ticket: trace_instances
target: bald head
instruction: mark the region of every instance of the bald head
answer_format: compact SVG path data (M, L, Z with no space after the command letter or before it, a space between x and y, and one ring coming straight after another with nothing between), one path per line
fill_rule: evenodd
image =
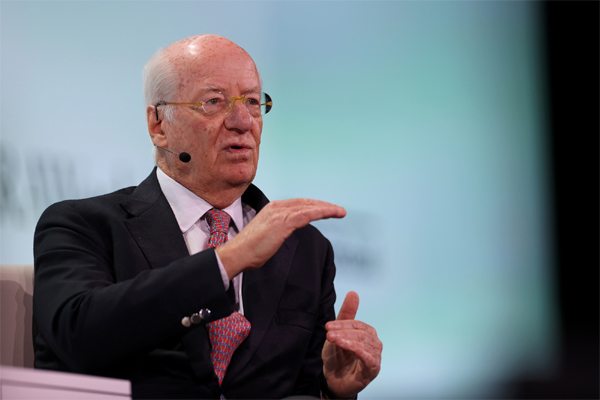
M202 75L213 75L219 72L215 69L221 65L235 63L242 68L247 68L250 64L258 76L258 72L250 55L242 48L230 40L220 36L211 34L203 34L180 40L157 52L146 64L143 71L144 95L146 105L153 105L160 101L175 101L180 91L193 82L190 81Z
M191 61L196 62L210 60L224 53L240 53L250 58L247 52L235 43L221 36L209 34L203 34L180 40L170 45L164 50L175 67L183 67Z

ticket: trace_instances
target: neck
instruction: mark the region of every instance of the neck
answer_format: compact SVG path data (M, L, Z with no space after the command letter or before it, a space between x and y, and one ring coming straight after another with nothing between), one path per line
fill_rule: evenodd
M226 189L221 190L217 191L212 190L208 191L195 190L188 188L191 191L206 201L214 207L218 209L223 209L229 206L235 202L239 198L240 198L249 185L247 184L242 187L238 187Z
M229 206L239 198L240 198L245 191L249 186L251 182L245 182L237 184L233 184L221 181L216 181L204 182L185 175L176 174L163 162L158 161L157 165L167 175L195 194L203 199L216 208L223 209Z

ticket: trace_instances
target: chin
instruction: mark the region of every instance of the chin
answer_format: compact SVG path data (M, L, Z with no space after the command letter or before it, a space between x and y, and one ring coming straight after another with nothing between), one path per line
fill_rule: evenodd
M227 177L226 181L233 187L245 185L249 185L253 180L255 176L256 170L252 169L251 171L245 170L239 171L230 171L230 173Z

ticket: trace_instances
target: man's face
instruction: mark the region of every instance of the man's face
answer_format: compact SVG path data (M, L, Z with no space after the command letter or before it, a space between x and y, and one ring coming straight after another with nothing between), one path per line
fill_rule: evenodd
M248 186L255 176L258 160L262 126L262 116L252 117L241 100L236 100L228 114L208 115L200 107L186 106L163 106L174 107L172 118L162 123L162 128L166 135L169 149L178 153L187 151L191 156L191 161L185 165L175 157L167 157L167 164L175 179L196 193L212 192L233 187ZM179 92L174 99L164 99L173 102L197 103L224 94L227 98L252 95L260 97L261 88L258 73L253 61L245 52L231 42L223 40L203 46L194 43L186 45L182 55L172 58L174 65L179 72Z

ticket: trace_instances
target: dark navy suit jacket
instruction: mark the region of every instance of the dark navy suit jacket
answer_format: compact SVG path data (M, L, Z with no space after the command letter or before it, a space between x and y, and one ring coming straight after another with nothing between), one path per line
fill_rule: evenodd
M133 398L217 398L222 394L227 398L279 398L299 394L319 396L319 381L322 370L321 350L325 339L325 322L334 319L335 292L333 285L335 270L331 245L313 226L297 229L261 269L243 273L243 296L245 314L252 326L250 334L236 351L220 388L210 358L210 342L203 323L187 328L181 324L181 319L205 308L212 310L209 322L231 314L232 306L224 289L213 248L190 256L172 210L163 194L154 171L140 185L90 199L64 201L50 206L42 215L36 229L34 245L35 262L34 321L40 330L35 338L35 367L128 379L132 381ZM242 197L243 202L259 211L269 202L259 189L251 185Z

